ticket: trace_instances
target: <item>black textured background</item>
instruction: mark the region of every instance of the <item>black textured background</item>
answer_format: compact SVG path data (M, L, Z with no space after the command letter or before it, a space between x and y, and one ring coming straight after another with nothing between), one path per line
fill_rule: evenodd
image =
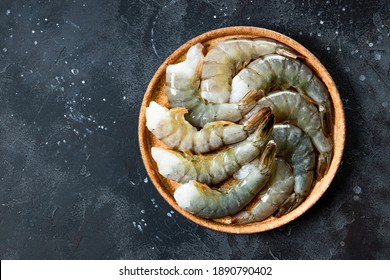
M389 124L390 102L389 95L390 79L390 1L238 1L185 1L181 0L137 1L79 1L22 1L0 0L0 258L5 259L300 259L385 259L390 258ZM239 236L216 232L193 224L174 211L159 195L147 177L139 151L137 131L139 108L147 85L160 64L177 48L191 38L210 30L233 25L244 25L268 28L290 36L313 52L327 68L337 84L345 107L347 136L342 166L328 190L317 204L297 220L281 228L265 233Z

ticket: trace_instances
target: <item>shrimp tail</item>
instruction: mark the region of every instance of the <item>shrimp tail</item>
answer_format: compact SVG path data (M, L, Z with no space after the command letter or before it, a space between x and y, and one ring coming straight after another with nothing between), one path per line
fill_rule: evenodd
M279 47L276 51L276 53L285 57L293 59L304 59L304 57L300 54L290 49L280 48Z
M268 107L264 107L258 111L260 112L256 113L261 116L261 120L262 120L258 127L252 136L255 138L253 139L255 143L259 143L259 145L265 144L273 129L275 121L274 116L270 108Z
M274 216L278 218L290 212L296 208L305 198L306 197L300 196L300 195L296 193L292 193L283 203L275 213Z
M330 166L331 160L332 157L330 153L320 153L318 157L317 164L316 173L318 180L322 178L327 172Z
M247 113L256 106L258 100L260 99L264 96L264 92L265 91L252 89L242 98L238 104L238 106L239 110L245 114Z
M270 172L270 170L274 161L276 154L276 143L272 140L270 140L267 144L260 158L260 162L259 167L261 171L262 174L266 174L266 173Z
M320 104L319 107L320 118L323 132L325 136L329 136L331 133L331 126L332 128L331 121L331 117L332 119L331 113L331 109L329 108L327 108L327 106L323 104Z
M258 112L254 114L247 120L243 123L244 130L248 132L248 134L252 134L259 126L260 124L264 122L265 113L263 112L258 111Z

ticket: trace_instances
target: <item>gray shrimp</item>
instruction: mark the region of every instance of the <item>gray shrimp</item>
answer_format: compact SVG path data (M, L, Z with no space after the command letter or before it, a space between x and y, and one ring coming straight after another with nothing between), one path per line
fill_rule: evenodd
M313 145L310 139L302 130L295 126L290 124L278 124L280 125L275 125L272 134L273 139L277 146L277 156L286 159L293 169L294 179L294 192L283 204L278 211L278 216L288 213L297 207L308 195L310 193L314 178L314 171L316 163L316 157Z
M276 123L287 122L294 124L303 130L311 139L319 154L317 168L317 176L319 179L323 177L330 165L332 154L333 145L330 137L325 135L321 125L320 115L315 105L307 101L305 97L295 92L289 91L278 91L272 93L258 101L258 105L247 115L254 113L262 107L270 107L275 117Z
M202 98L199 93L200 77L200 71L203 61L203 45L199 43L190 48L184 61L179 63L167 66L166 73L166 91L171 107L184 107L189 111L185 116L187 121L196 127L201 128L210 122L222 120L235 122L240 120L247 112L255 106L259 95L256 90L250 91L236 104L225 103L221 104L209 103Z
M262 108L260 112L261 116L261 122L255 132L245 140L235 145L212 154L198 155L183 154L179 152L155 147L152 147L151 152L153 158L157 165L159 173L163 176L178 182L185 183L191 180L195 180L201 183L212 184L216 184L228 178L244 164L252 160L260 154L270 135L274 124L274 118L270 108Z
M201 78L201 96L208 101L216 103L225 103L229 102L231 91L231 84L232 78L238 71L244 67L251 61L265 55L276 53L288 55L296 57L290 48L274 40L263 38L242 38L238 39L233 39L222 41L209 50L204 59Z
M204 218L213 219L231 215L238 212L250 202L253 198L265 185L269 179L271 171L271 167L275 156L275 144L271 140L266 146L260 160L260 164L257 169L253 171L244 179L232 185L227 188L215 189L195 181L191 181L178 187L174 193L174 197L178 205L182 208L191 213Z
M153 101L146 109L146 126L155 136L171 148L181 151L189 151L197 154L202 153L207 153L222 147L222 146L236 143L245 139L256 130L263 116L262 114L255 114L242 125L231 122L223 121L217 121L206 124L201 130L198 130L185 120L184 116L188 111L182 107L173 108L169 110Z
M319 107L321 124L325 135L330 135L333 112L333 108L331 102L329 93L326 87L316 76L311 69L302 62L293 58L275 54L266 55L252 62L235 76L232 81L232 90L230 100L231 103L239 102L244 95L250 90L256 89L260 89L267 93L275 87L282 89L286 89L293 88L305 96Z
M234 215L230 219L230 223L235 224L243 224L261 221L272 215L283 203L290 196L294 189L294 177L290 165L284 160L280 158L276 158L273 164L271 176L267 184L253 199L243 210Z

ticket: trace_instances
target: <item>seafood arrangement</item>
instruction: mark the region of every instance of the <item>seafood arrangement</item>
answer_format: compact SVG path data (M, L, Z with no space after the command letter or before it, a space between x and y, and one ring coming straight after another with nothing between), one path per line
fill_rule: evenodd
M151 155L161 176L178 183L173 195L178 206L191 214L207 219L222 219L225 224L245 224L262 221L272 216L278 218L294 210L308 197L314 184L326 174L331 164L333 153L332 133L334 124L332 103L327 88L305 62L305 58L294 50L275 40L263 38L241 38L223 40L213 46L205 54L205 48L200 42L189 48L184 61L166 66L165 90L169 104L169 108L152 101L146 109L146 127L163 145L151 148Z

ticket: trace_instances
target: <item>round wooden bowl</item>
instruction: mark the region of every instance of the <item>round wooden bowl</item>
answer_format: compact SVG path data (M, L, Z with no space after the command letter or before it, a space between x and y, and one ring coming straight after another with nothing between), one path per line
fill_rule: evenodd
M142 156L147 172L155 186L164 199L178 212L193 222L205 227L222 232L241 234L255 233L270 230L281 226L297 218L309 209L313 204L317 202L329 186L337 171L341 161L345 140L345 121L343 107L338 91L334 82L326 69L315 56L300 44L288 37L279 33L266 29L254 27L245 27L240 26L219 29L208 32L194 38L183 45L170 55L159 68L153 77L146 91L140 110L138 134L139 132L139 142ZM177 205L173 196L174 191L180 184L165 178L159 174L156 164L152 158L151 151L151 146L167 147L149 132L146 126L145 110L151 101L155 101L161 105L169 107L169 103L165 91L165 79L166 67L170 64L174 64L184 60L187 52L189 48L197 43L202 43L207 51L217 43L223 40L244 37L250 38L259 37L270 38L278 41L294 49L304 57L306 63L316 74L321 79L328 89L334 106L334 120L333 133L334 153L330 168L325 176L315 184L310 194L302 204L293 211L279 218L271 217L263 221L242 225L234 225L226 224L224 219L209 220L195 216L184 210Z

